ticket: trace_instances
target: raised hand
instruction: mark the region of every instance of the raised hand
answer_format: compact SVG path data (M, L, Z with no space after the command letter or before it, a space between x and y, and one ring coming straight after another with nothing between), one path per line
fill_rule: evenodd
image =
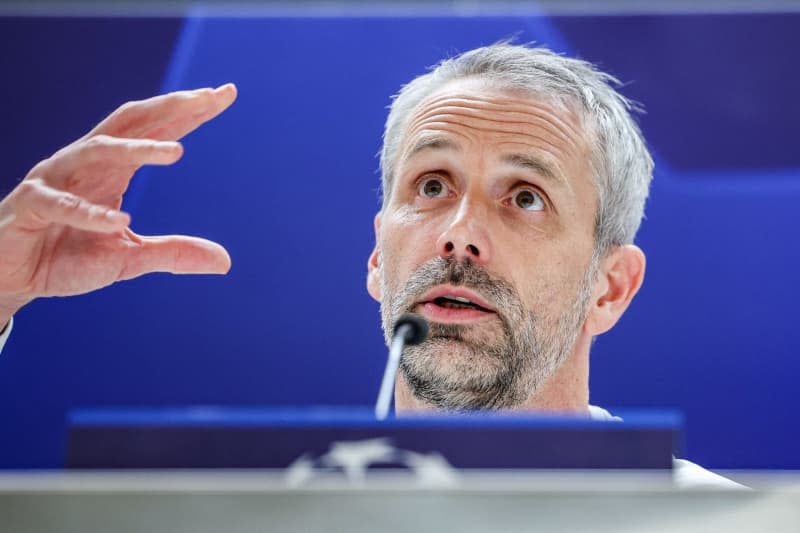
M180 159L184 150L178 140L229 107L236 98L236 86L228 84L218 88L176 92L141 101L125 103L86 135L35 166L15 189L0 202L0 330L15 311L37 297L82 294L124 280L152 272L191 273L226 273L230 267L230 257L222 246L208 240L185 236L142 237L130 230L130 216L120 210L123 196L134 173L144 164L169 165Z

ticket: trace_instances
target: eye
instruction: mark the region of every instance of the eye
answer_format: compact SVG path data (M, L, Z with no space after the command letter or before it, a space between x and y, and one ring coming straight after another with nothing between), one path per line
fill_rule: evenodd
M528 211L540 211L544 210L545 204L540 194L534 191L527 189L522 189L513 196L513 201L516 206Z
M421 183L419 190L420 195L429 198L440 198L448 196L449 192L449 189L443 181L437 178L428 178Z

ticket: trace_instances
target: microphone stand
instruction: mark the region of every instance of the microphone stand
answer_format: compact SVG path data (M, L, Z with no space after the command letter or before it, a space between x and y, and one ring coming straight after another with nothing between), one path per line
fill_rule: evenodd
M375 415L378 420L385 420L388 414L392 396L392 391L403 350L406 344L410 345L419 344L427 337L428 325L423 319L416 315L407 314L400 317L396 325L390 348L389 355L375 408Z

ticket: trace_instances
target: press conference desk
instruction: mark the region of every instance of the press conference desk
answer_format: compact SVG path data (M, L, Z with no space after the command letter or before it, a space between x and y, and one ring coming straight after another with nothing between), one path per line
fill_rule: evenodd
M568 531L575 532L669 531L674 532L745 531L800 532L800 474L733 474L736 480L754 487L753 491L677 491L663 474L586 472L498 473L487 472L467 474L457 482L415 480L398 473L375 473L359 485L347 484L341 477L319 478L299 488L289 488L282 473L266 471L98 471L86 472L0 473L0 532L36 532L83 533L103 531L125 532L226 533L274 531L306 533L316 531L373 532L459 531L464 532Z

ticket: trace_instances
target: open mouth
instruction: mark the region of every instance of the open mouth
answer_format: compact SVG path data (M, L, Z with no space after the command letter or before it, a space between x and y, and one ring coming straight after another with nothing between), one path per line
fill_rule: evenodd
M449 286L440 286L426 294L418 305L419 312L429 321L444 323L466 323L471 322L495 315L497 314L480 295L463 287Z
M458 296L442 296L434 299L432 303L440 307L447 309L473 309L489 313L493 312L491 310L473 302L466 298Z

